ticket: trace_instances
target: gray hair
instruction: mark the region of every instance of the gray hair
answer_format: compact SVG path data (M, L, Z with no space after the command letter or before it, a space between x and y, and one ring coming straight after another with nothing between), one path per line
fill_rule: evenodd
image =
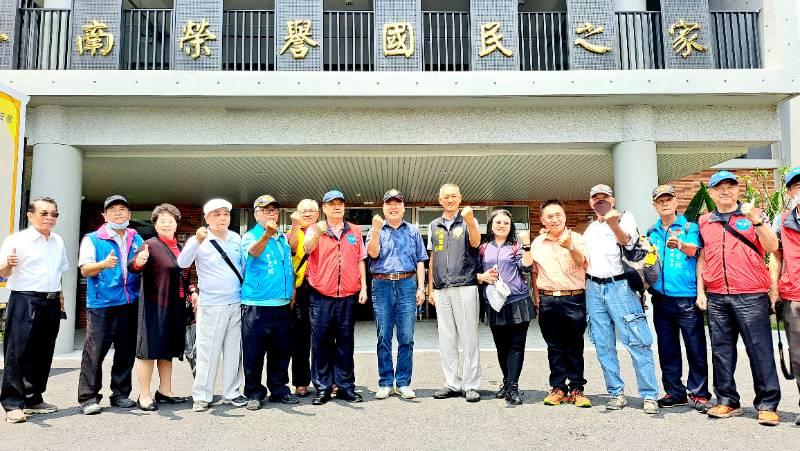
M456 184L452 183L447 183L443 185L442 185L439 190L439 196L441 196L442 191L446 188L454 188L460 195L460 189Z
M313 207L314 210L318 211L320 210L319 205L317 201L312 199L302 199L298 204L296 208L299 211L305 207Z

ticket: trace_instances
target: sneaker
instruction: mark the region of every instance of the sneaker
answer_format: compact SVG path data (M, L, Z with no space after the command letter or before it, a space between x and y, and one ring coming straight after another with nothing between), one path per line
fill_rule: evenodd
M562 402L565 402L565 396L566 396L565 392L557 388L552 388L550 392L544 399L543 404L550 406L554 406L562 404Z
M478 391L473 389L468 389L470 390L466 390L465 395L466 401L472 403L480 401L480 395Z
M431 395L435 399L443 399L455 397L459 397L463 394L459 391L453 390L448 387L444 387L436 391Z
M27 415L42 414L47 414L56 412L59 410L57 406L43 402L36 405L30 406L26 406L24 409L24 413Z
M590 399L584 395L583 391L578 389L573 389L570 393L568 397L565 401L567 403L573 404L577 407L582 408L589 408L593 406Z
M620 393L620 394L616 396L612 396L610 400L606 404L605 408L608 410L620 410L627 405L627 400L624 393Z
M27 417L22 409L17 409L6 412L6 422L11 423L21 423L27 421Z
M252 411L256 411L261 409L262 407L262 401L258 399L250 399L246 405L246 409Z
M645 414L655 414L659 413L659 404L656 400L650 399L645 399L643 405L643 409Z
M236 407L242 407L246 406L249 401L245 396L241 395L240 395L233 399L223 399L220 404L230 404Z
M524 403L522 398L523 392L518 388L518 384L514 383L513 384L509 384L508 388L506 392L506 402L511 405L520 405Z
M685 398L681 399L674 397L670 394L666 394L666 395L657 401L658 407L665 408L671 408L677 406L684 406L688 405L688 400Z
M97 402L92 402L87 404L82 407L82 413L85 415L93 415L98 414L100 413L102 409Z
M743 414L741 407L734 407L724 404L720 404L711 408L707 410L707 415L712 418L728 418L734 416L739 416Z
M799 414L795 421L795 424L799 426L800 426L800 416Z
M710 404L710 399L700 396L695 395L691 395L690 397L694 409L702 413L706 413L709 408Z
M192 410L195 412L203 412L207 411L209 407L209 403L204 401L194 401L193 404Z
M386 399L392 394L393 388L391 387L386 387L380 386L375 395L375 399L381 400Z
M766 410L761 410L758 414L758 423L762 425L769 426L775 426L779 425L780 421L778 414L774 411Z
M136 402L127 397L122 396L113 399L112 398L110 402L111 406L121 408L131 408L137 406Z
M507 386L507 382L504 378L498 390L495 394L495 398L498 399L504 399L506 396Z
M283 395L275 396L271 395L268 399L269 401L274 403L279 402L286 405L290 405L299 404L299 398L293 394L289 393Z
M395 390L395 393L399 394L403 399L412 399L416 398L416 393L408 386L401 386Z

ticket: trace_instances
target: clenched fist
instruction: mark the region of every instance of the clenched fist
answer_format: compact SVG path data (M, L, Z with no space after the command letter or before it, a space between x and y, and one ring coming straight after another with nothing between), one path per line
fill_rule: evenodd
M199 244L200 244L207 238L208 234L208 229L205 227L201 227L197 229L196 234L195 236L198 243Z
M528 231L522 231L518 232L518 240L522 246L527 246L531 244L530 232Z
M759 210L755 209L753 204L749 202L742 204L740 208L742 213L747 217L747 219L754 223L758 223L762 222Z
M568 250L572 250L573 246L572 235L570 230L565 228L564 232L563 232L558 241L560 246Z
M294 211L290 216L292 228L296 228L300 226L301 216L299 212L298 211Z
M605 215L604 216L604 220L611 226L613 226L618 224L620 219L620 213L618 210L612 209Z
M377 232L378 230L379 232L383 225L383 220L381 216L379 215L375 215L372 220L372 229Z
M278 229L278 224L274 221L268 221L265 226L265 231L264 236L268 237L267 238L267 239L273 236L277 233Z
M462 209L462 213L461 213L463 217L466 222L471 223L474 219L474 214L473 209L469 206L467 206Z

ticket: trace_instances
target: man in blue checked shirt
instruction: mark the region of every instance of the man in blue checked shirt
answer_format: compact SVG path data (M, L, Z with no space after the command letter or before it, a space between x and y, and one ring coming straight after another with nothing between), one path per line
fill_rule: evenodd
M657 248L661 273L657 282L649 288L654 308L653 321L657 335L659 360L662 372L662 383L667 394L657 401L660 407L667 408L689 404L689 399L697 410L705 412L709 406L707 349L703 314L695 305L697 288L696 269L697 256L700 245L698 225L690 222L682 215L677 214L678 203L673 186L663 185L653 190L653 201L660 218L646 234ZM686 386L682 382L682 359L680 337L682 333L690 370Z

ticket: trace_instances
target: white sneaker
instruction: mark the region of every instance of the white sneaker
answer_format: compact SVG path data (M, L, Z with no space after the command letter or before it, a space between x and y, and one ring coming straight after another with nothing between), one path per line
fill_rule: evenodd
M379 387L375 395L375 399L380 399L378 400L386 399L391 395L393 391L393 387Z
M396 393L400 395L403 399L412 399L416 398L416 393L408 386L403 386L398 388L397 387Z
M203 412L207 411L209 407L209 403L204 401L194 401L192 410L195 412Z

